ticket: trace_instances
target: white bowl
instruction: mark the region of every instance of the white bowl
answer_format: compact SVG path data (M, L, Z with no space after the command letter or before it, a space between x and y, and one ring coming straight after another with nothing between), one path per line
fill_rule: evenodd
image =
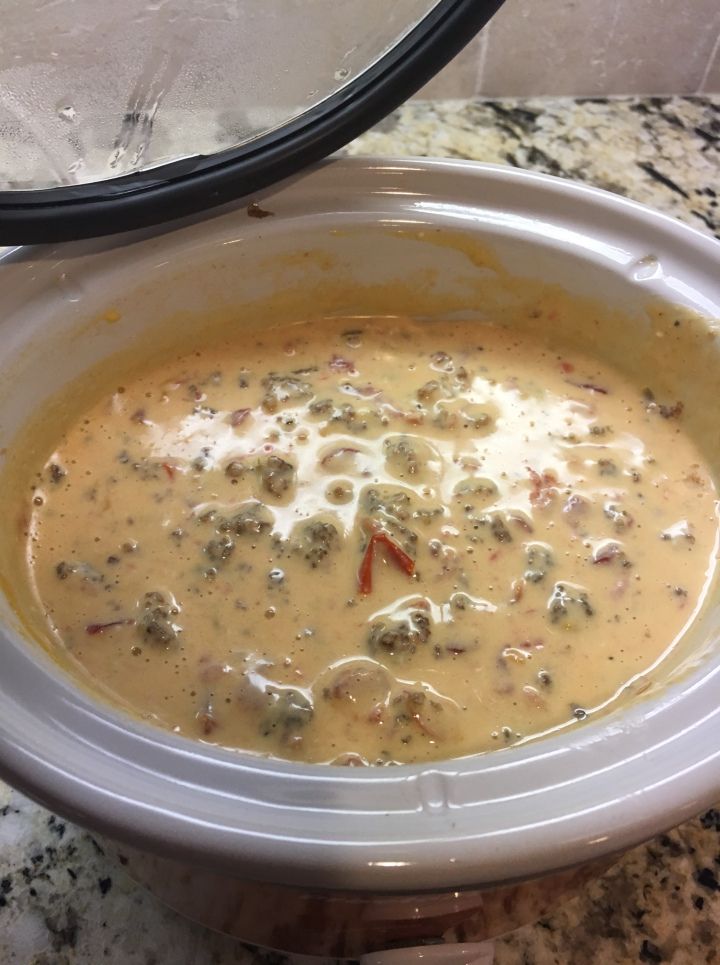
M653 697L523 746L436 764L373 769L320 767L270 760L200 745L132 720L80 688L27 639L22 623L4 597L0 602L0 774L29 795L81 824L136 847L256 881L363 892L441 891L518 881L611 855L686 819L720 798L720 653L716 647L720 600L706 610L694 633L704 657ZM156 232L42 249L8 251L0 263L2 314L0 321L0 446L5 446L38 403L101 358L139 343L158 318L175 314L178 327L241 302L260 304L281 289L280 310L317 312L416 311L420 301L432 308L451 295L458 311L478 313L465 280L480 269L453 245L437 246L436 228L448 229L488 245L513 274L543 279L634 312L655 295L695 309L712 319L720 316L720 244L667 217L600 190L516 170L461 162L353 159L329 162L267 193L258 201L275 216L257 219L239 205ZM707 352L720 373L720 345L709 337ZM123 316L113 325L102 319L109 307Z

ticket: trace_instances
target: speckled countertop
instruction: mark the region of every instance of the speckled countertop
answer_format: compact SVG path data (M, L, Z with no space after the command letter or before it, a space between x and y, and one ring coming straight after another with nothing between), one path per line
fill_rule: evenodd
M720 97L635 98L410 103L347 148L349 153L442 156L504 163L582 180L645 202L720 238ZM0 783L0 965L221 965L253 962L254 954L238 944L178 918L132 882L87 833L60 820ZM720 810L714 810L629 853L610 871L548 917L496 942L496 965L622 965L635 962L692 965L720 962Z
M701 97L599 98L545 98L518 100L447 101L430 104L410 102L348 147L348 154L393 154L463 158L510 165L583 181L653 206L716 236L720 235L720 95Z

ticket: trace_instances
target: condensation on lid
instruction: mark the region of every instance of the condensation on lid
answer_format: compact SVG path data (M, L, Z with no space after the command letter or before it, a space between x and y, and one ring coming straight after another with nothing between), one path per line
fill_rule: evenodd
M131 0L7 0L3 12L3 41L0 51L0 191L13 191L55 188L106 181L184 159L207 156L241 147L299 118L353 82L394 47L439 4L437 0Z

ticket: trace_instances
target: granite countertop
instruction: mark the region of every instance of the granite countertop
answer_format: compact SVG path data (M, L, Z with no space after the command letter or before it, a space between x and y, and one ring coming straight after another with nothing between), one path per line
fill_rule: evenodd
M548 99L426 103L411 102L348 147L347 153L455 157L503 163L585 181L646 203L720 238L720 217L716 192L720 192L720 97ZM132 882L88 833L68 824L0 783L0 964L5 965L222 965L239 962L250 965L257 956L242 946L181 919ZM714 810L628 853L617 865L550 916L495 942L496 965L616 965L633 962L697 965L720 962L720 810ZM277 955L261 961L277 963Z

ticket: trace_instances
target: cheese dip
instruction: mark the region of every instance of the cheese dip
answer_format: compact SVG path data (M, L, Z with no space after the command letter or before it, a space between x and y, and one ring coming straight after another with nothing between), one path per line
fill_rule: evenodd
M453 757L500 747L582 719L622 694L642 692L646 672L679 640L700 604L714 564L716 533L715 490L708 468L683 428L683 400L658 397L591 357L560 353L530 336L488 324L384 319L322 320L235 335L112 384L74 424L58 424L55 449L27 471L27 568L54 647L64 649L81 677L97 680L119 705L156 724L206 742L296 760L356 765L401 763Z

